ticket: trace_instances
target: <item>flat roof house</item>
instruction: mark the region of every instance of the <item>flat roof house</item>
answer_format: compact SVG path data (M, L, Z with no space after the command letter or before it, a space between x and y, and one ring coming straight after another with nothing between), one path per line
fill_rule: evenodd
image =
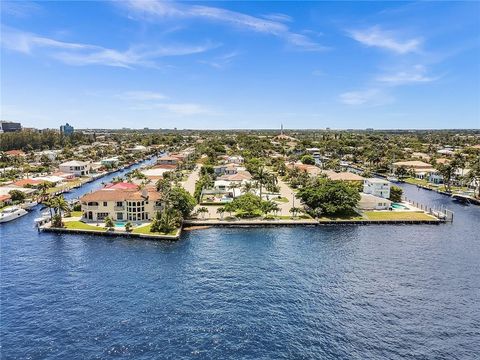
M74 161L69 161L61 164L59 165L59 169L61 172L73 174L76 176L84 176L89 174L90 172L90 165L88 162L73 160Z
M374 178L369 178L364 180L363 193L373 195L381 198L388 199L390 196L390 191L391 185L389 181L384 179Z

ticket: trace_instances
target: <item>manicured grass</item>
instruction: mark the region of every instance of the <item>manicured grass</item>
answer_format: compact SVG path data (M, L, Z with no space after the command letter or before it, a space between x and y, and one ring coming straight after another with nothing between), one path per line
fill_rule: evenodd
M106 228L99 226L98 227L93 225L87 224L80 221L65 221L64 223L64 227L68 229L87 230L106 231Z
M364 214L365 218L369 220L393 220L391 221L400 220L398 221L407 220L435 220L435 218L431 216L424 213L418 212L412 212L404 211L406 212L394 211L365 211Z
M288 199L284 197L279 197L281 198L276 198L272 199L273 201L283 203L288 203L289 201Z
M348 221L364 220L366 219L357 214L356 215L340 216L334 216L328 217L324 216L319 218L319 222L326 221Z
M151 224L149 224L147 225L135 228L132 231L132 233L138 234L155 235L173 235L173 236L177 234L178 229L176 229L169 233L151 232Z
M70 217L81 217L83 215L82 211L73 211L70 213Z

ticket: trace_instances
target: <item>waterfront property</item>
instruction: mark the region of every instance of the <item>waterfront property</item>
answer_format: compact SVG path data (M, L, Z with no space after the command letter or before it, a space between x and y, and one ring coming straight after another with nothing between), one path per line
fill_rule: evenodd
M160 193L156 189L152 187L141 189L135 186L119 186L117 183L115 186L107 187L85 195L80 198L83 216L83 220L89 222L94 222L103 221L108 217L115 221L121 221L144 222L153 219L156 212L162 210L162 203Z
M82 161L73 160L71 161L65 162L59 165L59 169L61 172L73 174L78 177L88 175L90 172L90 165L88 162Z
M381 198L388 199L390 196L390 189L391 185L389 181L384 179L376 178L369 178L364 180L363 189L364 194L370 194Z

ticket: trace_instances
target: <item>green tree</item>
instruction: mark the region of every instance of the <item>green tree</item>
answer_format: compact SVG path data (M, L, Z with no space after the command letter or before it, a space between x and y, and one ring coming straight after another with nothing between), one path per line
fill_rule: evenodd
M26 196L25 193L19 190L10 190L9 193L10 196L12 201L15 202L20 202L24 200L25 200Z
M220 219L223 220L224 214L226 210L224 207L220 207L218 208L217 208L216 212L220 215Z
M103 220L105 221L105 225L108 229L109 230L114 230L115 225L112 219L108 216Z
M397 186L393 185L390 189L390 195L389 200L393 201L394 202L401 202L403 193L403 189Z
M309 154L305 154L307 155L302 156L301 161L304 164L311 165L315 165L315 160L313 156Z
M356 186L348 184L347 182L341 181L334 181L324 178L319 178L299 190L299 196L303 202L308 208L309 212L315 213L319 208L323 214L331 215L352 212L357 206L360 199L360 195Z
M173 187L168 194L169 200L171 206L179 211L183 218L187 218L193 210L196 204L195 198L182 187Z

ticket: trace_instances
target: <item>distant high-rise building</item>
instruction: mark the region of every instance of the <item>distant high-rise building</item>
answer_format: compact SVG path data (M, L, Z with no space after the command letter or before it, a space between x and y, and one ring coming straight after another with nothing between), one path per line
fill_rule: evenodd
M61 125L60 128L60 132L65 135L69 135L73 134L74 130L74 127L67 123L65 125Z
M0 133L7 132L12 132L21 131L22 129L21 123L12 122L6 121L0 121Z

